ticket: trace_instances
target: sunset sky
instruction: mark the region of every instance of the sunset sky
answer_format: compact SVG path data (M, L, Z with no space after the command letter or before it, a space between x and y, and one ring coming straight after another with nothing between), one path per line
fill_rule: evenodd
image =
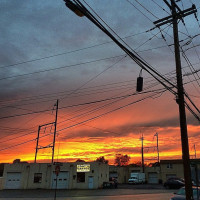
M80 160L93 161L103 155L112 165L116 154L128 154L131 158L130 163L141 161L141 136L144 135L144 160L149 163L157 161L156 139L154 135L158 132L160 159L172 159L181 158L181 144L178 107L173 94L168 91L147 72L143 70L144 85L143 92L136 93L136 80L140 73L140 67L104 33L85 17L80 18L67 8L63 0L39 0L29 1L23 0L13 1L1 0L0 5L0 71L0 162L11 162L15 159L32 162L34 161L38 126L53 122L55 118L55 103L58 98L59 104L55 152L55 160L65 162ZM170 15L170 10L163 1L153 0L84 0L80 0L91 12L95 12L111 29L133 49L148 63L171 82L176 83L172 25L168 24L164 25L159 29L155 28L154 21ZM179 34L184 87L189 96L198 108L200 107L200 50L200 24L193 14L185 18L185 26L179 21ZM187 117L189 144L191 158L195 158L194 144L196 148L197 157L200 158L200 139L199 135L200 127L198 120L186 109ZM52 143L53 137L53 126L41 127L39 145L44 147ZM182 10L190 8L193 2L197 8L197 17L200 21L200 4L199 0L183 0L177 3ZM39 150L37 160L41 162L50 162L51 156L51 148ZM199 117L200 115L190 104Z

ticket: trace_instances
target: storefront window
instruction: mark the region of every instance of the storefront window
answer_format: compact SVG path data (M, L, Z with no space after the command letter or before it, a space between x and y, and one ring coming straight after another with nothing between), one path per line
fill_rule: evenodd
M42 181L42 173L35 173L34 176L34 183L41 183Z
M84 182L85 182L85 172L77 172L77 183Z

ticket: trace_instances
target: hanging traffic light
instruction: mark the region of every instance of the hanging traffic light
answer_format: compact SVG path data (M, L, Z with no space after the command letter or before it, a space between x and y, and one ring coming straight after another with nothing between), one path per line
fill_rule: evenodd
M137 79L137 86L136 90L137 92L141 92L143 89L143 81L142 72L142 68L139 75L139 77Z

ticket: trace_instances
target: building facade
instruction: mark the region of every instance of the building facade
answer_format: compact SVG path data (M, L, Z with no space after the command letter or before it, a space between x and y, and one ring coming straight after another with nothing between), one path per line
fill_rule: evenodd
M77 162L75 163L60 163L56 165L44 163L23 163L5 164L3 176L4 180L4 189L53 189L57 186L58 189L94 189L101 188L104 182L109 182L109 165L98 162L87 162L89 163L81 162Z
M163 181L164 182L169 178L175 177L184 178L184 176L183 161L180 159L176 159L178 160L162 160L160 161L161 173L161 178ZM196 174L199 178L200 181L200 159L192 159L190 160L191 172L191 176L192 180L196 182Z
M167 179L174 177L184 178L183 163L181 159L178 159L174 160L161 160L160 163L150 167L145 167L144 171L146 180L147 183L154 184L160 184L164 183ZM114 166L110 166L109 171L109 175L110 179L112 177L117 179L119 183L128 183L128 179L130 178L132 172L133 173L139 173L143 172L143 168L138 166L130 165L128 166L124 166L120 167ZM197 175L199 178L199 183L200 181L200 159L192 159L190 160L191 164L191 177L194 182L196 182Z
M118 180L118 183L128 183L128 179L130 178L132 172L133 173L141 173L143 172L143 168L138 166L134 166L128 165L130 166L110 166L109 169L109 176L110 178L114 178ZM160 167L158 166L154 167L145 167L145 172L144 170L146 182L149 183L156 184L161 183Z
M121 184L128 183L131 173L143 172L142 167L132 165L126 166L110 166L106 164L99 162L86 162L64 163L57 163L56 165L47 163L31 163L17 162L12 164L3 164L2 170L3 175L0 179L0 189L55 189L56 187L59 189L95 189L102 188L104 182L109 182L109 179L115 178ZM151 167L145 167L145 174L146 182L151 184L155 184L164 183L168 178L175 177L184 178L183 165L182 160L161 160L159 165L155 165ZM191 171L192 179L195 183L198 176L200 182L200 159L191 159Z
M126 183L128 182L129 174L127 169L129 168L126 166L118 166L110 165L109 168L109 177L110 179L113 178L117 180L119 184L120 183L121 184Z

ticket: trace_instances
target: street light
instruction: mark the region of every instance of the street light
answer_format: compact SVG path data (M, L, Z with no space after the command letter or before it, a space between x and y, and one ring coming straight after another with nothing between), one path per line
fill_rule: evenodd
M81 11L81 7L77 4L74 3L69 0L64 0L66 6L73 12L80 17L83 17L84 15Z

